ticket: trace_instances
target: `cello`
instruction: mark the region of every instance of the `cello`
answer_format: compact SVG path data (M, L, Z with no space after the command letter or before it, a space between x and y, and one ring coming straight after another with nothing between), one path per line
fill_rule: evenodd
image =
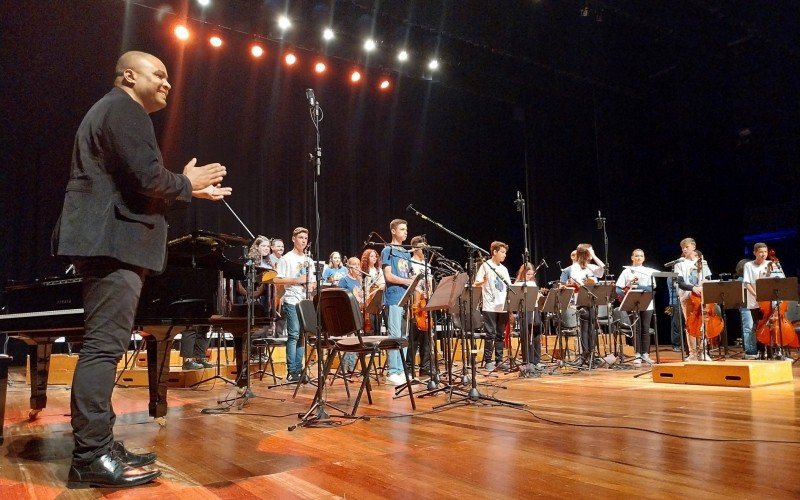
M701 338L705 332L705 339L712 339L717 337L721 334L724 325L723 320L720 315L716 313L716 304L711 303L703 305L701 296L692 292L685 304L686 310L686 327L688 334L696 338ZM702 281L702 255L697 251L698 259L696 264L699 279Z
M761 314L761 318L756 327L756 337L759 342L766 346L773 346L777 345L784 346L796 344L797 336L793 326L786 317L788 306L788 301L783 301L779 302L779 306L775 308L772 301L759 301L759 307ZM767 276L771 276L776 271L781 271L780 264L776 256L774 249L769 249L769 256L770 260L767 266Z

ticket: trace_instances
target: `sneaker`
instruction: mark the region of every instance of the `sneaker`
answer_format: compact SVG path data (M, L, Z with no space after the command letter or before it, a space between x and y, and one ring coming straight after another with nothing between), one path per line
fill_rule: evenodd
M645 353L643 354L642 355L642 360L647 363L651 365L655 363L654 362L649 355L649 353Z
M634 358L633 360L633 364L638 366L641 365L643 360L641 355L637 353Z
M681 350L680 346L672 346L672 350L675 352L680 352Z
M203 368L210 368L214 367L214 365L204 358L198 358L197 361L198 364L202 365Z
M186 371L195 370L201 370L205 367L199 363L198 363L192 359L188 359L186 360L185 360L182 366L182 370Z
M708 353L704 352L703 353L699 355L699 360L702 361L711 361L712 359L710 355Z
M485 364L484 367L487 371L494 371L496 367L495 363L493 362L489 362Z
M547 366L543 363L539 362L535 364L534 363L533 368L539 371L544 370L546 367Z
M502 363L497 364L497 370L506 372L510 370L510 366L509 364L505 362L500 362Z
M691 354L685 357L685 361L697 361L698 359L695 355Z
M405 377L402 375L398 373L394 374L392 374L387 377L386 382L388 385L397 386L401 385L406 383Z
M301 379L300 378L299 374L298 374L291 373L287 375L286 380L286 381L292 383L297 382Z
M745 354L744 357L745 360L755 360L759 359L759 355L757 354Z

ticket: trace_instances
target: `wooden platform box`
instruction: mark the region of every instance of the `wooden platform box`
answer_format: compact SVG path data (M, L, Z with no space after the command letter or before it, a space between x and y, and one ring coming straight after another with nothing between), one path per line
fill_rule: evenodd
M186 388L204 379L214 376L216 373L216 367L199 370L183 371L179 369L171 369L166 381L167 387L178 388ZM136 368L122 371L122 375L119 379L119 385L123 387L148 387L148 374L147 369ZM220 371L220 375L232 380L236 378L236 369L235 365L222 365ZM217 380L218 384L223 382Z
M738 361L728 360L726 361L673 363L654 365L652 374L654 382L663 383L703 385L738 387L755 387L781 383L792 382L793 378L791 361Z

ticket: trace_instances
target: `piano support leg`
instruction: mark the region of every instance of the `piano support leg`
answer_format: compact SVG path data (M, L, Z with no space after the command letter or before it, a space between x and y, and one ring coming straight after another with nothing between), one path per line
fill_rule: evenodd
M249 362L250 354L244 344L244 335L234 335L234 349L237 371L236 383L238 387L247 387L247 381L246 377L249 377L249 371L250 367ZM243 369L247 370L247 373L242 374Z
M29 418L34 419L40 411L46 407L47 399L47 389L49 374L50 356L51 358L53 343L47 342L29 346L30 362L31 390Z
M6 398L6 394L8 382L8 367L14 359L6 354L0 354L0 445L2 445L4 440L3 432L5 411Z
M173 341L168 333L166 339L158 342L154 337L150 336L145 337L147 355L149 396L149 415L155 418L160 418L166 415L168 406L167 401L167 386L166 382L169 375L169 357Z

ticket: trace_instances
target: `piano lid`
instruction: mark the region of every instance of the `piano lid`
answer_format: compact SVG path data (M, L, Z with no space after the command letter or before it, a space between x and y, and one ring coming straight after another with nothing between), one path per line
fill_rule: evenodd
M189 234L169 241L167 245L168 252L166 265L199 269L212 269L222 271L226 278L237 279L244 279L244 273L242 264L236 260L232 259L225 255L225 249L231 247L248 246L250 240L236 236L211 232L203 230L196 230ZM229 251L229 253L241 253L240 249Z

